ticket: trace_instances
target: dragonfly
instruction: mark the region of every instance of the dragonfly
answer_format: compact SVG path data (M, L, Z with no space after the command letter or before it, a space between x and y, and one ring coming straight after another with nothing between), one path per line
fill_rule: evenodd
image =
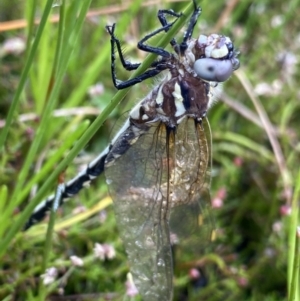
M141 50L159 56L144 73L125 81L117 80L115 66L117 52L122 65L126 70L131 71L138 69L141 63L131 63L124 58L120 41L115 34L116 23L105 27L111 38L111 64L112 80L116 89L124 89L140 83L147 79L160 75L157 85L139 102L134 106L125 122L106 148L81 172L73 179L64 185L60 194L60 205L90 183L95 178L105 171L106 181L113 200L115 213L120 235L123 241L128 257L131 272L139 292L145 301L163 300L168 301L173 299L173 267L172 244L174 239L198 252L204 243L211 238L212 226L209 197L211 161L211 136L209 124L206 116L220 90L220 84L228 79L239 66L238 54L230 38L220 34L200 35L196 38L191 37L202 9L193 1L194 10L189 20L181 42L177 42L175 38L171 39L170 44L173 52L149 45L148 40L161 33L167 33L182 15L170 9L159 10L157 15L161 27L142 38L136 46ZM51 209L56 196L50 196L35 209L25 228L27 229L45 217L47 212ZM169 18L175 20L170 23Z

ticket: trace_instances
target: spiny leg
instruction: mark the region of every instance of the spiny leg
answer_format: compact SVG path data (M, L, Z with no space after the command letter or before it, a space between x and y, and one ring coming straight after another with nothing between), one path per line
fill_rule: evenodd
M163 31L167 32L173 25L177 20L177 19L171 23L168 23L162 27L148 34L138 42L138 48L141 50L159 55L165 58L170 58L171 56L171 54L167 51L162 48L158 47L155 47L145 44L145 42L159 33Z
M177 19L181 17L182 15L182 13L177 13L170 9L166 10L159 10L157 16L159 20L162 25L163 26L167 26L165 25L171 24L167 22L166 15L168 15L176 17ZM173 39L170 41L171 46L174 48L177 44L175 38L171 38ZM168 30L169 29L165 30L167 32Z
M194 7L194 11L189 21L189 23L184 35L183 40L180 45L180 52L183 54L187 48L187 42L191 37L193 33L193 31L199 16L201 12L201 8L196 6L198 5L197 4L195 0L193 0Z
M122 50L121 46L120 41L115 35L114 33L116 24L115 23L111 26L106 26L106 28L111 37L111 49L112 65L115 61L115 44L116 44L119 57L124 68L129 71L135 70L139 67L141 63L130 63L129 61L125 60Z
M106 26L106 28L108 32L111 36L111 50L114 54L114 48L116 43L118 53L122 64L125 69L129 71L135 70L139 67L141 63L130 63L129 61L125 60L122 50L120 40L116 37L114 33L116 24L115 23L111 26ZM182 13L177 13L170 9L166 10L159 10L157 16L165 31L166 33L170 28L177 19L182 16ZM170 23L167 22L166 15L170 15L175 17L177 18L174 22ZM175 39L173 38L170 42L171 46L173 46L173 47L177 44ZM159 29L157 33L152 33L150 37L152 37L161 31L161 29ZM154 67L159 62L155 61L151 66Z
M130 79L126 81L120 81L116 79L115 71L114 66L111 67L112 71L112 79L115 87L119 90L124 89L130 87L147 79L155 76L159 74L161 71L166 69L168 67L162 67L158 69L152 69L148 70L140 75L134 78Z
M142 74L132 79L125 81L118 81L116 77L115 67L115 63L116 59L114 50L116 42L118 51L123 67L127 70L131 71L137 69L140 65L140 63L132 64L124 59L124 58L119 40L115 37L114 33L115 27L115 23L111 26L106 26L107 31L111 36L111 65L112 79L114 84L117 89L123 89L134 85L143 81L147 79L155 76L167 68L167 64L165 64L163 60L161 61L154 61L151 65L152 69L148 70ZM139 42L138 46L140 49L139 45L146 46L144 50L150 52L156 53L156 54L169 57L170 53L161 48L157 48L148 46L142 43L147 40L162 31L166 31L172 26L174 22L173 23L169 23L165 26L159 29L148 35L143 39ZM150 51L148 47L151 47Z
M106 28L108 32L111 36L111 54L112 62L114 63L116 59L114 53L115 53L114 48L115 50L115 43L117 46L117 50L123 67L128 71L132 71L137 69L141 64L142 63L130 63L129 61L125 60L122 49L120 41L115 35L114 32L116 24L115 23L111 26L106 26ZM161 62L159 61L154 61L151 65L151 67L155 67Z

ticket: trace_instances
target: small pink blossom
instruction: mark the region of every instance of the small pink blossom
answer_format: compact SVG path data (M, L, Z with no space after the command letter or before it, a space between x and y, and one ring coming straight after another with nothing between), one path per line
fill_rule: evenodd
M77 214L82 213L86 211L86 207L81 205L76 207L75 207L72 212L73 214Z
M43 280L43 284L46 285L48 285L54 282L56 278L58 273L56 268L54 267L52 267L48 269L47 268L45 274L43 274L40 276Z
M105 258L105 251L104 247L100 244L99 243L95 243L94 252L95 257L101 259L99 260L104 260Z
M105 258L110 260L114 258L115 258L116 254L115 250L113 246L108 244L103 244L95 243L94 251L95 257L100 259L102 260L106 259Z
M19 55L20 54L25 50L26 45L25 41L22 38L16 37L13 38L10 38L5 41L4 42L0 50L0 57L2 53L2 55L11 54Z
M235 157L233 162L235 166L240 167L243 165L243 159L240 157Z
M88 93L90 97L92 97L101 96L104 92L104 88L103 84L99 83L97 83L97 84L90 87L89 86Z
M277 221L273 223L272 228L273 232L278 233L280 233L282 231L283 225L281 221Z
M220 199L225 199L227 194L226 188L224 187L220 188L217 192L217 197L222 198Z
M221 208L223 205L223 200L217 197L216 197L212 199L212 207L215 208Z
M35 137L35 132L33 128L29 127L27 129L26 127L25 133L30 140L30 141L34 139L33 138Z
M105 254L106 258L111 260L111 259L115 258L116 254L115 250L113 246L108 244L103 244L103 247L105 251Z
M201 274L199 270L195 268L193 268L189 270L189 275L190 279L195 280L200 278L201 276Z
M175 245L179 244L179 236L178 238L177 234L173 233L170 233L170 241L171 245Z
M292 198L293 192L292 188L288 187L290 188L286 188L281 192L281 196L283 199L288 201L289 200Z
M84 263L82 259L77 256L70 256L70 259L73 265L76 266L83 266Z
M280 213L282 216L291 215L291 207L288 205L282 205L280 208Z
M224 200L226 197L227 192L225 188L224 187L220 189L219 189L216 194L216 195L212 200L212 207L215 208L221 208L223 206Z
M254 89L254 92L258 95L272 96L276 96L280 94L282 92L283 84L281 80L277 79L271 83L271 84L263 82L256 85Z
M244 277L239 277L238 280L238 284L242 287L247 287L249 282L247 281L249 280Z
M106 221L107 217L107 213L106 210L101 210L98 215L100 223L102 224Z
M289 77L293 75L297 70L297 66L298 62L297 55L292 52L286 51L279 53L276 59L281 65L283 74L285 74Z
M134 297L135 296L139 293L133 281L133 279L131 273L128 273L127 276L127 280L125 284L126 286L126 295L130 297Z

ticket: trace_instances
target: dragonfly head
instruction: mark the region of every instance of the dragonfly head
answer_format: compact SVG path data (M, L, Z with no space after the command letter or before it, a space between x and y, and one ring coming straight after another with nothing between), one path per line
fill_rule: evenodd
M201 78L208 81L220 82L224 82L231 76L233 72L239 68L239 61L237 57L238 53L235 49L233 44L231 40L227 37L222 35L214 34L208 35L210 36L200 35L196 41L194 50L195 60L193 68L197 75Z

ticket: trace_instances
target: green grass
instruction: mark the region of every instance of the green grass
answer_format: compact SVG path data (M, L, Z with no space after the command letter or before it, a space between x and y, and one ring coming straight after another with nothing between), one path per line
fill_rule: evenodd
M84 300L103 300L110 293L117 300L139 300L125 295L126 275L129 271L125 253L118 235L113 212L103 177L95 180L90 188L83 191L56 214L47 232L46 223L34 227L26 233L20 231L36 204L55 191L59 175L65 170L65 180L70 179L86 164L104 148L109 139L110 130L118 117L151 89L153 81L117 93L112 84L110 72L110 42L104 26L117 21L117 35L123 40L128 58L143 62L142 68L147 68L154 57L146 57L135 49L136 42L145 34L158 27L157 10L161 8L172 8L176 11L182 11L191 3L187 2L166 3L162 1L155 5L140 8L145 1L129 1L125 12L120 5L113 11L111 1L61 1L62 5L54 7L52 1L4 1L1 8L0 22L27 19L27 26L19 29L0 31L0 43L14 37L22 37L26 43L26 50L20 54L0 54L0 150L0 300L47 300L62 291L65 296L78 295ZM206 254L191 257L189 266L176 267L175 300L181 300L179 296L184 290L189 292L189 300L267 300L300 300L299 283L299 238L296 234L299 218L298 206L300 186L299 159L299 87L300 73L294 60L299 60L299 1L230 1L227 7L223 1L204 1L200 3L202 10L195 34L217 32L230 36L240 51L241 68L224 86L224 94L209 113L213 141L212 200L222 188L226 191L223 207L213 210L219 234L217 240L208 246ZM208 285L194 292L188 277L189 267L198 264L203 270ZM112 244L116 250L115 259L102 261L92 256L95 242ZM55 282L48 286L43 285L40 277L48 267L56 267L59 272ZM153 45L165 45L184 22L183 18L169 33L153 41ZM102 94L90 96L87 89L102 82L104 89ZM84 267L73 267L69 259L72 254L84 259ZM60 14L60 22L45 22L49 15ZM129 74L120 68L117 77L124 79L129 78ZM86 12L90 14L99 9L101 13L85 18ZM34 25L34 17L41 17L40 26ZM81 206L87 209L83 212L73 212ZM284 214L287 208L291 208L291 214ZM71 113L73 108L77 108L76 114ZM102 222L103 211L107 218Z

